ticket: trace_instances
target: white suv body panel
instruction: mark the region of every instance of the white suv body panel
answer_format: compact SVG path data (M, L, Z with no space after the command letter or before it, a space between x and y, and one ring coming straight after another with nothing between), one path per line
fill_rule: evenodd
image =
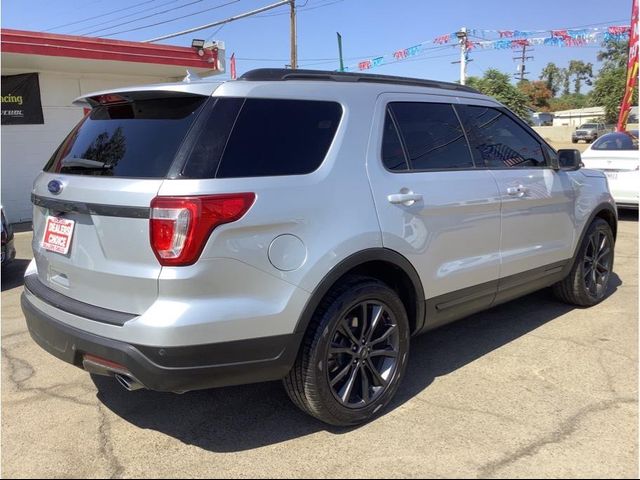
M64 295L82 302L116 311L141 314L149 308L158 296L158 279L161 269L149 243L148 219L89 214L84 212L74 212L67 214L67 218L75 221L72 246L67 256L44 250L40 245L44 236L47 216L57 213L48 208L35 205L33 215L33 234L32 247L40 281L50 288ZM47 188L50 181L60 180L64 187L61 193L55 197L56 201L82 202L86 204L147 208L164 180L150 179L139 180L73 175L62 175L43 172L35 180L32 194L42 197L52 197Z
M500 257L500 200L495 180L487 170L474 169L458 171L434 171L393 173L385 169L381 160L382 135L387 104L393 102L457 103L457 97L441 95L424 95L393 93L386 93L378 97L367 158L367 168L373 192L383 238L383 245L402 254L413 264L421 278L425 291L425 299L497 279L499 275ZM391 204L387 196L407 191L422 195L422 200L409 207Z
M482 309L492 305L502 279L573 258L580 238L596 209L606 205L615 208L604 175L588 171L556 171L549 168L473 169L392 173L385 169L380 155L386 104L393 101L431 102L500 107L498 103L482 95L445 89L386 84L299 80L275 81L197 82L193 84L158 85L150 88L228 97L332 101L342 105L343 115L325 159L317 169L309 174L265 177L198 179L154 179L110 178L42 173L35 182L33 194L48 198L47 184L55 178L66 184L57 200L147 208L155 196L203 195L254 192L257 200L241 219L215 228L209 237L196 264L161 268L149 244L149 219L86 214L78 215L72 255L65 257L41 250L45 216L52 213L43 207L34 207L34 258L25 275L36 275L45 286L66 297L98 307L136 315L123 325L111 325L70 313L25 290L26 307L67 327L102 338L144 347L183 348L304 334L301 318L316 298L319 287L344 260L368 250L388 251L406 259L418 275L424 290L416 293L421 302L486 284ZM422 195L422 200L411 206L392 205L387 197L405 189ZM517 199L506 194L506 189L521 185L528 189L528 195ZM424 318L415 319L419 332ZM276 243L285 235L285 243Z

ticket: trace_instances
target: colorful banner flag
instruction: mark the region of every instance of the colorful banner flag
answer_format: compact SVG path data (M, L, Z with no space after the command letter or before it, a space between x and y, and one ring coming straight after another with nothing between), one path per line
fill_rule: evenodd
M467 50L478 49L513 49L531 46L579 47L591 44L600 44L609 39L622 40L629 39L631 28L623 25L576 29L528 30L489 30L467 29L467 33L482 40L467 40ZM410 47L392 51L388 54L362 60L353 65L344 68L344 71L366 71L380 66L405 60L411 57L426 54L431 50L443 48L459 48L459 43L456 32L437 36L432 40L423 42Z
M617 125L617 131L625 131L627 122L631 108L632 96L637 83L639 60L639 25L638 0L633 0L632 5L632 13L629 44L629 57L627 67L627 76L625 88L625 93L622 100L619 117Z

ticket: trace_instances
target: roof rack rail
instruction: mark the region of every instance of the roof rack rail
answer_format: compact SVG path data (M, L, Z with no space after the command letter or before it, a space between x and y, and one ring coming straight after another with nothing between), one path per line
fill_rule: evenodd
M237 79L239 80L250 81L270 81L303 80L321 81L381 83L436 88L474 93L481 93L472 88L455 83L406 77L370 74L364 74L352 72L325 71L319 70L299 70L266 68L250 70Z

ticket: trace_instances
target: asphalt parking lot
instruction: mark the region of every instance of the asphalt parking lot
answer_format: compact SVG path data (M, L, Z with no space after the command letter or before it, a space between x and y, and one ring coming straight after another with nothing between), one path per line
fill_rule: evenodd
M621 216L616 253L615 273L607 300L592 309L575 309L555 301L547 290L473 316L414 340L408 373L393 405L384 416L358 429L331 429L299 412L289 401L278 382L172 395L146 391L126 392L112 380L93 377L44 353L29 337L19 306L21 277L30 256L30 232L16 234L18 259L2 272L2 476L14 478L36 477L336 477L378 478L393 477L544 477L638 478L638 215L627 213Z

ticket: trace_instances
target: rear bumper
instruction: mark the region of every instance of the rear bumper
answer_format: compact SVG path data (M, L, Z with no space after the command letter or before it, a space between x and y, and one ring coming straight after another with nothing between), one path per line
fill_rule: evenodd
M140 383L150 390L176 392L276 380L284 377L293 366L303 334L295 334L220 343L179 347L167 347L135 345L86 332L61 322L35 307L23 292L21 303L29 331L33 339L45 350L59 359L82 368L84 354L96 356L124 366Z

